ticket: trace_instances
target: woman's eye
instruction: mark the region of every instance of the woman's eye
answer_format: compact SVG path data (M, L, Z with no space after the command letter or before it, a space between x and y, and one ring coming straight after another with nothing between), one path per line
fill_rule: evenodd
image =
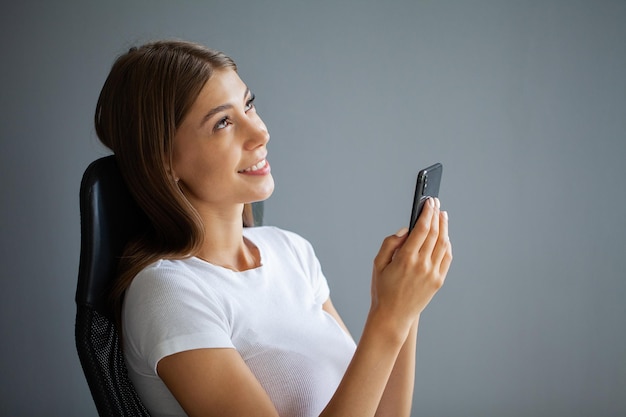
M219 130L224 128L227 127L230 122L229 123L228 117L224 117L217 122L214 128L214 130Z
M250 98L247 100L245 108L245 111L247 111L255 107L254 105L255 95L253 94L251 94Z

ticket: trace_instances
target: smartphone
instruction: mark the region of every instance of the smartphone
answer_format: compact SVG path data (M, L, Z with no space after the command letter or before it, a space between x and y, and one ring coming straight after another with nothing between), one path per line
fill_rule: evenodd
M438 197L443 168L442 163L436 163L419 171L417 178L409 226L409 232L413 229L422 210L425 202L429 197Z

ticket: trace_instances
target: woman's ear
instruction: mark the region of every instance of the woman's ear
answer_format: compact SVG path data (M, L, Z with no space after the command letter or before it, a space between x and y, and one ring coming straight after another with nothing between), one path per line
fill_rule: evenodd
M171 157L170 159L167 155L163 155L163 166L167 174L170 179L177 183L180 179L176 174L172 165Z

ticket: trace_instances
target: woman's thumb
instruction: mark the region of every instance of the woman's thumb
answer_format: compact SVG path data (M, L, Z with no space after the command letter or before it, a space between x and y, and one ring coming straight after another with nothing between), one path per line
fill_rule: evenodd
M377 271L380 271L386 267L391 261L395 252L404 242L408 234L408 229L404 227L394 234L385 238L377 255L374 261L374 266Z

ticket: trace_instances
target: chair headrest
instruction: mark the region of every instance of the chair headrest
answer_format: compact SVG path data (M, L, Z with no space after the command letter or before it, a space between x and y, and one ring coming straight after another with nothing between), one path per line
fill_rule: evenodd
M109 301L110 290L116 275L118 261L127 243L131 238L149 227L149 220L131 196L121 175L114 154L92 162L85 171L81 184L80 193L81 235L81 249L79 269L79 277L76 298L77 304L90 306L109 318L113 316Z

